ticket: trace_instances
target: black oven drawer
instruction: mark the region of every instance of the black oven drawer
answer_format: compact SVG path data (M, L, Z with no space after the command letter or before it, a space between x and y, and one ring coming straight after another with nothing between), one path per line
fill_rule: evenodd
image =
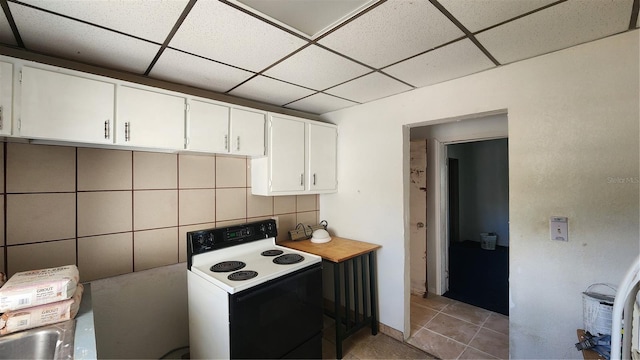
M282 358L289 355L300 358L321 358L321 341L317 339L323 328L322 287L322 272L321 263L314 265L247 290L229 296L231 358ZM296 351L303 351L298 356Z

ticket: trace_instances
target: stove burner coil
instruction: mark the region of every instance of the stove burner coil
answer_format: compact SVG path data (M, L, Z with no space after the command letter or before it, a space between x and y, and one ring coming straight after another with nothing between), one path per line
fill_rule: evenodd
M298 254L284 254L273 259L274 264L285 265L294 264L300 262L304 260L304 257Z
M271 250L267 250L262 252L261 255L264 256L275 256L283 254L283 250L273 249Z
M245 267L247 265L243 262L239 261L224 261L211 266L210 270L213 272L230 272L234 271L239 270Z
M241 271L237 271L233 273L232 273L228 276L228 280L237 281L247 280L255 277L259 274L255 271L249 270L243 270Z

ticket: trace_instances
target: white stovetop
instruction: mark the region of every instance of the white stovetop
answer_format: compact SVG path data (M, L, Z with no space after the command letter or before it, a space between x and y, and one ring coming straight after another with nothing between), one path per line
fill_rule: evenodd
M274 238L270 238L212 251L206 253L193 256L191 271L224 290L230 294L233 294L311 265L321 262L321 257L300 251L276 245ZM257 276L251 279L240 281L233 281L226 278L233 272L212 272L209 267L223 261L241 261L247 264L241 271L252 270L258 272ZM273 249L283 250L283 254L298 254L303 256L304 260L298 263L287 265L281 265L273 263L274 256L261 256L263 251Z

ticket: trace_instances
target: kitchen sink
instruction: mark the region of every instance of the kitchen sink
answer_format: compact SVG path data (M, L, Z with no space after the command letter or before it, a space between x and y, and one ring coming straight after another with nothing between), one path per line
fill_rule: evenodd
M22 331L0 337L0 359L73 359L75 323L75 319Z

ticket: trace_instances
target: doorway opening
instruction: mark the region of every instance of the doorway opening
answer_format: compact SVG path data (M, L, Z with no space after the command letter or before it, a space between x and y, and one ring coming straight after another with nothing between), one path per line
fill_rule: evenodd
M508 316L509 229L508 220L509 209L508 166L508 138L449 144L445 145L447 162L448 242L448 288L444 296Z
M462 228L468 206L464 201L465 190L460 187L463 181L477 177L463 171L464 164L460 158L451 160L455 167L450 175L447 153L451 146L497 140L508 143L508 121L505 109L492 112L442 120L435 124L426 124L410 128L409 137L411 147L409 193L409 222L408 226L410 248L406 249L410 264L410 292L413 299L434 294L436 299L449 291L450 269L449 245L451 236L461 242L465 240L473 241L473 245L480 245L480 233L495 233L500 246L508 246L508 208L502 210L507 228L504 232L496 227L490 226L482 230L467 230ZM416 211L416 199L426 202L426 211L418 205L421 211ZM453 191L449 193L449 176L458 178L453 187ZM501 301L508 303L508 284L503 289L507 295L501 297ZM488 166L474 165L481 171L489 171ZM508 260L504 270L503 276L508 276ZM506 159L503 164L507 167L503 172L508 173L508 163ZM491 204L494 200L486 200L482 204ZM409 314L411 321L419 315ZM493 190L488 190L483 193L491 195ZM482 250L488 252L497 253L496 250ZM508 190L508 175L505 181ZM464 235L469 233L477 234L473 236ZM419 158L421 150L424 159ZM482 273L481 265L478 273ZM424 174L424 178L417 175Z

